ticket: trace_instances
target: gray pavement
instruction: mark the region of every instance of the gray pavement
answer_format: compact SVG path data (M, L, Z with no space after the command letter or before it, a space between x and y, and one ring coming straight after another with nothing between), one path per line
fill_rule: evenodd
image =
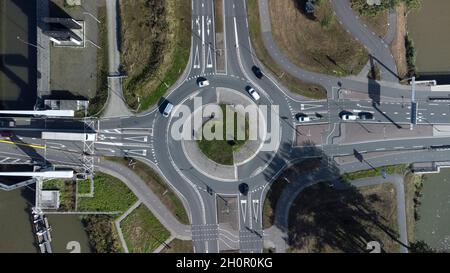
M102 114L103 117L133 116L127 105L123 97L123 89L122 80L119 69L120 67L120 52L118 47L119 41L119 34L120 30L118 24L120 17L117 13L119 3L118 0L106 0L107 7L108 41L108 55L109 65L108 88L108 97L105 109Z

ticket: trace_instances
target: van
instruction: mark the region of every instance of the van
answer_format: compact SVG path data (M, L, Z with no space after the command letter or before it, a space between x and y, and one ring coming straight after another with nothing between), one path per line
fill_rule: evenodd
M170 114L173 108L173 104L169 103L168 103L164 109L163 114L164 117L168 117Z

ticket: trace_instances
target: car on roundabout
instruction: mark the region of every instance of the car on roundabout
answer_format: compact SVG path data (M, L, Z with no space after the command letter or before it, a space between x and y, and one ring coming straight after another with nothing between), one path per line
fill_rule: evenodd
M249 94L253 99L253 100L258 101L260 99L260 95L258 93L253 87L249 86L246 87L247 91Z
M239 191L242 195L247 196L249 189L249 187L247 183L242 183L237 187L239 187Z
M252 70L255 75L258 79L261 79L263 76L263 74L260 68L255 65L253 65L252 68Z
M209 82L206 78L200 77L197 80L197 85L200 87L204 87L209 86L210 83Z

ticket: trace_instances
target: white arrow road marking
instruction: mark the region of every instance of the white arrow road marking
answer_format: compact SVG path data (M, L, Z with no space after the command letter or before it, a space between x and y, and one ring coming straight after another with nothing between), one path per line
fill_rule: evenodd
M210 34L210 30L211 18L210 19L208 15L207 17L207 33L208 37Z
M196 24L198 28L198 36L202 35L201 34L201 29L199 19L200 21L200 17L198 16L195 22L196 22Z
M241 208L243 216L244 222L245 224L246 217L247 201L248 200L241 200Z
M147 150L143 149L141 150L123 150L124 153L129 154L133 154L141 156L146 156L147 154Z
M59 149L57 148L61 149L66 147L65 145L58 143L50 142L46 142L47 145L51 145L53 146L49 148L54 148Z
M193 68L195 69L199 69L200 67L200 62L199 58L198 45L197 45L194 57Z
M258 221L258 212L259 204L259 200L255 199L252 200L253 210L253 215L256 222Z
M107 148L101 148L95 147L95 150L101 150L108 151L112 153L115 153L115 150Z
M319 105L305 104L301 104L301 110L306 110L310 109L319 108L323 106L324 105Z
M146 136L135 136L137 137L132 137L122 138L125 140L130 140L138 142L142 142L144 143L148 141L148 137Z
M130 143L126 143L110 142L95 142L96 145L102 145L117 146L121 147L121 146L138 147L142 148L144 147L146 148L150 146L148 145L134 144Z
M118 138L117 137L111 136L109 137L104 135L100 135L97 137L101 140L109 139L113 140Z
M208 48L208 52L207 63L206 67L208 68L212 68L213 67L212 58L211 48L209 46Z

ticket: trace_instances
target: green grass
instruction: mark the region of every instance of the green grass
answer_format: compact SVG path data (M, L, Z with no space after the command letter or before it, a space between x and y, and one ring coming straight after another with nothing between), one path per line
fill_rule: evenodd
M237 140L238 132L238 128L237 123L238 117L238 113L234 111L234 137L235 139L231 142L226 140L226 126L228 122L226 116L226 109L231 110L231 109L226 107L228 106L222 104L220 107L222 111L223 115L223 121L216 120L212 120L204 124L206 125L210 122L214 122L213 129L218 126L222 126L223 133L222 140L219 139L207 140L203 137L198 143L200 149L207 157L216 162L220 164L227 165L232 165L234 160L233 159L233 152L239 150L245 143L249 137L249 128L248 119L245 120L245 139Z
M173 191L157 173L143 162L137 161L133 168L128 167L128 161L123 158L112 157L108 157L104 159L116 162L131 169L133 171L147 184L152 191L161 201L172 213L178 221L183 224L189 224L189 219L186 211L181 201L178 197Z
M87 180L77 181L78 189L78 193L81 194L86 194L90 193L90 181L89 179L85 179Z
M170 233L162 225L157 219L144 205L141 205L137 208L121 222L121 226L128 249L132 253L148 253L154 250L170 237Z
M193 242L190 240L186 240L174 239L168 244L168 248L167 246L163 249L162 249L161 253L193 253Z
M97 91L95 97L89 100L88 116L98 116L101 114L102 110L106 103L108 96L108 82L107 78L108 74L108 58L107 27L105 23L99 23L98 26L98 37L99 45L101 49L97 49ZM106 7L99 7L97 17L101 22L106 22Z
M78 209L81 211L126 211L131 205L137 201L136 197L123 182L116 178L103 173L97 172L94 181L94 197L78 197Z
M43 182L43 190L59 190L60 192L60 206L59 210L66 211L71 211L75 209L75 186L73 181L71 180L55 179L54 180L50 180L46 181Z
M363 178L373 177L377 176L381 176L381 171L384 170L386 174L387 174L391 175L396 173L401 174L405 174L406 170L408 169L408 165L391 165L393 166L388 166L380 167L373 169L365 170L351 173L347 173L343 175L342 175L341 179L346 182Z
M322 86L302 81L294 77L277 65L276 62L272 59L264 45L262 38L257 0L246 0L247 8L249 29L252 46L254 52L258 59L271 73L278 77L275 79L282 84L292 92L313 99L323 99L327 97L327 90Z
M139 111L144 111L156 104L171 86L176 82L183 72L189 60L191 41L191 1L170 0L166 1L152 0L136 0L134 1L124 1L121 6L122 39L121 50L123 63L122 69L128 76L124 82L124 97L130 107ZM139 16L136 16L136 10L140 10Z

